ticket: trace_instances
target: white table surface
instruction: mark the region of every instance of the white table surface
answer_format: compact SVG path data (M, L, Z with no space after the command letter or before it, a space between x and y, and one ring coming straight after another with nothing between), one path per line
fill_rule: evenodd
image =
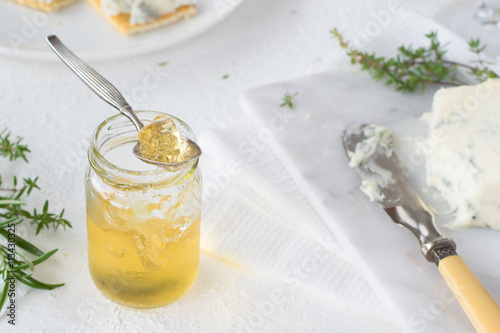
M277 277L218 255L210 241L205 240L199 278L190 292L180 301L164 308L145 311L129 310L106 300L95 288L88 273L86 258L86 235L83 181L89 136L98 124L114 111L93 94L62 64L19 60L2 56L0 60L0 129L7 126L12 133L24 137L31 150L29 166L17 161L14 165L1 162L0 171L7 174L15 170L25 176L39 175L43 194L35 194L32 199L35 204L42 203L45 196L50 197L54 212L66 207L66 217L73 222L73 228L55 233L46 231L34 238L27 229L21 232L45 250L57 247L61 250L50 263L39 266L38 277L53 282L65 281L67 286L51 291L42 291L20 288L16 327L8 325L5 315L0 316L0 332L157 332L161 331L182 332L253 332L397 332L401 330L391 319L390 313L382 305L376 315L353 311L350 307L312 293L306 288L292 288ZM341 54L329 32L334 26L349 31L362 27L369 18L370 9L384 9L388 2L381 0L364 1L316 0L246 0L225 21L209 31L175 47L144 56L122 60L90 63L118 87L132 103L143 109L159 110L175 114L187 122L198 133L211 131L220 136L249 123L240 103L240 95L245 89L324 71L331 59ZM163 62L169 63L160 69L165 76L157 88L148 90L146 98L134 98L132 92L156 65ZM435 18L451 1L426 1L402 1L404 8ZM286 188L285 196L302 198L298 187ZM379 301L374 292L367 292L365 300L375 304ZM345 280L356 276L363 283L361 274L354 269L353 275L346 275ZM313 214L309 209L304 205L304 214ZM222 75L229 75L229 79L221 80Z

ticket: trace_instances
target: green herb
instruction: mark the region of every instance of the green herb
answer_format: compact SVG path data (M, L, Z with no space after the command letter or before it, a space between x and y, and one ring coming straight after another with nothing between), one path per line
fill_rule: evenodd
M298 92L295 92L297 93L291 95L291 94L286 93L282 98L283 102L280 106L281 107L288 107L291 109L293 109L294 106L293 101L294 97L298 95Z
M157 64L158 66L162 67L167 65L169 63L167 62L161 62Z
M26 220L36 226L36 235L43 229L52 227L55 231L60 225L64 228L72 227L70 222L63 218L64 210L57 214L49 213L49 202L45 201L44 207L40 210L35 209L31 212L22 208L25 204L23 199L31 194L33 190L41 190L37 184L38 178L24 178L21 184L18 184L18 179L14 175L11 187L2 187L2 179L0 175L0 235L7 241L0 245L0 275L4 284L0 289L0 310L4 306L8 293L11 299L10 292L11 281L15 280L33 288L49 290L59 287L65 284L47 284L32 277L35 267L50 258L59 249L54 249L45 253L30 242L17 235L16 230L17 226ZM26 145L20 145L21 139L14 142L9 139L10 133L5 130L0 133L0 155L12 160L20 158L27 162L26 152L30 152ZM29 259L28 254L33 255L34 259ZM19 250L24 250L24 254Z
M394 85L397 91L412 92L419 88L422 92L427 84L436 84L444 86L455 86L467 83L457 77L458 69L463 69L479 82L499 76L488 67L488 63L481 58L481 54L487 46L481 44L479 39L470 39L469 44L469 50L476 55L478 60L468 63L461 63L445 59L446 45L441 45L437 37L437 32L431 32L425 35L429 41L429 46L416 48L409 46L399 46L397 55L392 58L380 57L375 54L354 49L335 28L330 31L350 58L352 64L360 64L362 69L368 71L376 81L385 80L387 85Z
M227 74L225 75L224 75L220 78L223 80L230 78L229 77L229 75Z
M26 145L21 145L22 137L16 141L12 141L10 138L11 133L5 129L0 132L0 156L8 157L10 161L20 158L28 162L25 155L26 153L30 152Z

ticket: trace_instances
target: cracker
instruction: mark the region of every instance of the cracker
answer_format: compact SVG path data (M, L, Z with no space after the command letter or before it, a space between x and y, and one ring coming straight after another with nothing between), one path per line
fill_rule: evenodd
M32 8L42 10L46 12L52 12L56 11L73 3L76 0L55 0L54 2L50 3L41 2L34 0L10 0L13 2Z

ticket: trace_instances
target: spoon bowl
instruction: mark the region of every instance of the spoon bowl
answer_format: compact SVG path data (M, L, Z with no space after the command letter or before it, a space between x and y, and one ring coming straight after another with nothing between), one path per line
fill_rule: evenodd
M192 154L190 154L189 158L181 162L167 163L162 163L162 167L171 172L175 172L186 169L191 168L194 164L199 158L202 152L198 145L191 140L186 140L191 147ZM157 164L155 163L151 163L152 160L147 159L143 157L140 151L140 143L136 143L133 148L133 153L136 157L145 162L152 164Z

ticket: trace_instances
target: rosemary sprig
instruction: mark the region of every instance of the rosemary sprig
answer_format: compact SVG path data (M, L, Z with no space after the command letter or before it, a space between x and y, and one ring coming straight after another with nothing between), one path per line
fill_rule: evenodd
M31 192L34 189L36 189L41 190L40 189L36 183L38 180L38 176L34 179L28 178L24 178L23 181L23 185L21 188L17 189L17 185L18 181L16 176L13 177L13 187L11 188L1 188L2 184L2 178L0 174L0 191L6 193L4 192L9 192L12 194L8 197L12 197L16 200L18 200L26 191L28 196ZM2 197L1 195L0 198Z
M298 94L298 92L294 93L296 94L292 94L286 93L283 97L282 99L283 103L279 106L282 107L287 107L291 109L293 109L294 105L293 102L294 96L295 98Z
M352 64L359 64L363 70L368 71L376 81L385 80L387 85L394 85L397 91L412 92L419 88L422 92L427 84L436 84L444 86L454 86L466 84L466 82L456 77L460 68L480 82L498 76L494 71L488 68L488 63L482 59L481 54L485 49L487 45L482 45L479 39L470 39L469 44L469 50L476 55L478 59L470 63L461 63L445 59L446 45L442 45L437 38L437 32L431 32L425 35L429 42L429 47L399 46L397 55L392 58L380 57L373 53L363 52L352 47L335 28L331 32L350 58Z
M37 234L44 228L49 229L50 225L55 231L61 225L64 229L67 227L72 227L70 222L63 218L64 209L58 214L49 213L48 208L49 202L46 200L41 213L37 213L36 209L33 210L33 213L30 213L24 210L20 210L20 213L25 217L31 220L31 223L37 225L36 234Z
M20 185L15 175L12 180L12 187L2 187L2 179L0 175L0 236L6 239L6 245L0 244L0 275L4 285L0 287L0 309L2 309L7 299L11 294L9 289L10 281L14 280L33 288L49 290L59 287L65 284L47 284L32 277L35 267L50 258L58 249L54 249L45 253L30 242L15 234L16 227L23 222L27 221L36 226L36 235L43 229L52 227L55 231L60 225L64 228L72 227L70 222L63 218L64 209L58 214L49 213L49 201L47 200L41 210L33 209L31 212L23 208L25 204L23 198L29 196L33 190L41 190L37 184L38 178L24 178ZM0 155L5 157L12 161L20 158L27 162L26 153L30 152L27 146L20 144L22 138L14 142L10 140L10 132L3 130L0 134ZM34 260L29 260L27 253L35 256ZM27 254L24 254L18 250L24 250Z

